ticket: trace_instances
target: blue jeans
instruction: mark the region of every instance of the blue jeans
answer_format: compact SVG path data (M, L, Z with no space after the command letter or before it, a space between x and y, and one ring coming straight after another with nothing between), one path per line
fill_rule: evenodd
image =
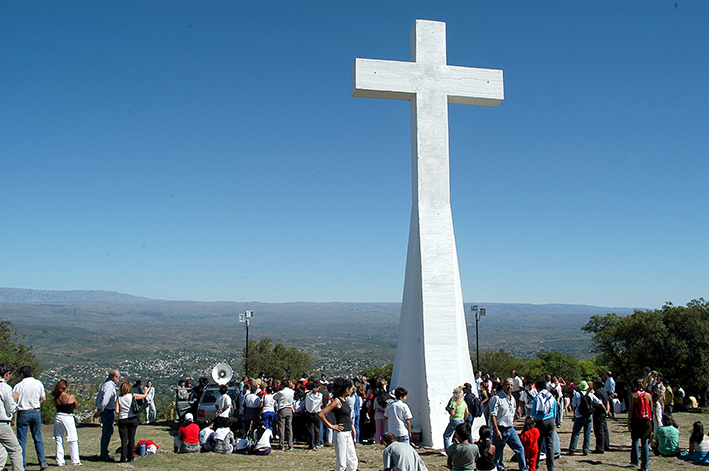
M592 416L587 417L575 417L569 449L570 452L575 452L580 432L582 428L584 432L583 445L583 453L588 454L590 448L590 444L592 428Z
M101 414L101 420L102 430L100 450L99 460L105 460L109 458L109 446L113 431L115 415L115 411L104 410Z
M451 419L445 430L443 435L444 443L444 449L447 450L451 445L451 439L454 434L456 426L465 422L462 420L455 420Z
M507 428L499 427L502 435L502 440L497 439L496 433L493 433L492 443L495 447L495 460L498 471L506 471L503 462L504 447L506 443L514 453L516 453L520 471L528 471L526 464L526 460L524 452L524 448L514 427Z
M28 427L32 435L39 464L46 463L46 459L44 449L44 445L41 433L41 412L38 410L30 410L28 411L18 411L17 416L17 438L22 450L23 460L23 464L26 468L26 460L25 455Z
M633 439L631 447L631 463L637 465L638 463L639 453L641 458L640 467L641 470L648 470L649 452L649 439Z

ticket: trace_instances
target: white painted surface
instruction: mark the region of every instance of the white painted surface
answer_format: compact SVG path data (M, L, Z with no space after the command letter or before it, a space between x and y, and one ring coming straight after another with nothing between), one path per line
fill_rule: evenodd
M443 446L443 433L449 420L445 407L454 387L473 381L450 202L449 175L448 103L496 106L504 99L502 71L451 66L447 65L445 23L417 19L411 33L411 62L356 59L353 69L353 96L410 100L412 113L412 138L413 200L405 283L397 349L391 387L404 386L409 392L408 402L414 416L412 427L422 429L422 439L425 444L438 448Z

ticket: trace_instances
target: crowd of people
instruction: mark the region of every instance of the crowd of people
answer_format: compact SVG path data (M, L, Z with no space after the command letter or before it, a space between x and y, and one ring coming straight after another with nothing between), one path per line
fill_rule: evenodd
M709 464L709 440L700 421L694 423L687 450L680 449L680 432L671 414L697 405L680 388L672 389L658 373L647 367L642 377L632 380L626 402L618 393L613 375L609 370L599 377L577 382L550 375L534 380L514 372L504 380L476 371L473 380L453 389L446 407L448 422L442 437L448 467L453 470L505 471L504 450L508 445L521 471L533 471L544 462L548 470L554 470L561 451L557 430L568 413L573 423L567 455L578 454L579 436L583 433L580 454L603 454L611 449L607 420L627 409L627 425L631 439L631 464L647 471L651 451L656 455ZM382 459L384 470L426 470L426 466L413 445L412 412L407 402L408 392L403 386L390 390L385 379L369 380L362 376L351 379L339 377L328 382L328 377L272 380L261 375L257 378L244 377L220 388L214 404L215 419L195 421L196 406L209 383L204 377L195 387L183 379L176 389L176 401L190 404L180 415L180 426L173 443L175 453L244 453L267 456L273 449L292 450L295 439L306 443L310 451L325 445L333 445L337 470L356 471L358 464L356 443L385 444ZM43 383L32 376L32 369L26 365L18 370L19 381L12 389L8 384L15 371L11 365L1 364L0 375L0 469L10 457L13 471L24 470L28 434L32 435L41 470L48 467L41 432L41 405L48 398ZM122 380L119 371L113 369L100 387L96 398L96 415L102 424L99 461L117 461L108 451L115 426L120 436L120 462L132 462L137 448L135 440L137 425L156 421L155 390L151 382ZM50 397L56 410L53 434L56 444L56 465L66 466L64 446L68 444L71 465L80 465L79 443L74 414L78 402L64 379L53 386ZM591 450L591 433L595 434L595 448ZM11 428L14 413L17 435ZM514 421L523 422L518 433Z

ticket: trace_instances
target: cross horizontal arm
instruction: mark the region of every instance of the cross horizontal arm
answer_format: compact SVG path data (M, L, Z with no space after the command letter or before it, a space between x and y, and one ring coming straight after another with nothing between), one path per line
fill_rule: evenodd
M503 74L500 70L450 66L434 67L434 71L415 62L408 62L366 59L356 59L353 67L352 94L355 97L383 98L405 100L412 100L416 94L427 91L444 93L448 98L448 103L490 106L496 106L504 99Z
M416 92L416 82L417 76L416 63L412 62L391 61L385 60L363 59L357 58L353 67L352 96L406 100L412 100Z

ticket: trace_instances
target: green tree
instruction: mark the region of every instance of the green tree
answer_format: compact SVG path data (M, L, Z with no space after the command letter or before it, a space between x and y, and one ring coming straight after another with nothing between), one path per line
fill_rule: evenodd
M501 380L509 376L513 370L517 370L521 373L525 371L526 360L517 357L503 349L497 350L486 350L481 353L480 360L481 371L490 374L496 374Z
M0 324L0 363L8 363L14 366L16 372L22 366L28 365L32 367L33 371L33 376L39 377L42 372L35 358L33 347L20 342L24 339L24 335L20 335L12 323L8 321L2 321ZM11 380L11 384L15 384L19 378L16 373Z
M246 356L246 350L244 350L244 368L248 367L249 372L253 375L263 373L270 377L278 379L283 378L299 378L306 373L310 374L314 371L312 357L307 353L300 351L296 347L287 348L280 343L273 346L273 341L269 338L263 338L258 341L250 340L249 342L248 359Z
M391 378L393 373L393 363L390 363L382 367L374 368L363 370L359 375L364 376L370 381L379 378L385 379L389 383L391 382Z
M628 380L641 375L644 366L648 366L658 371L673 385L677 384L696 392L704 388L709 377L709 303L701 298L690 302L685 306L678 306L668 303L658 310L637 310L630 316L620 317L613 313L602 316L593 316L583 329L593 335L594 350L602 355L601 360L606 362L623 379Z

